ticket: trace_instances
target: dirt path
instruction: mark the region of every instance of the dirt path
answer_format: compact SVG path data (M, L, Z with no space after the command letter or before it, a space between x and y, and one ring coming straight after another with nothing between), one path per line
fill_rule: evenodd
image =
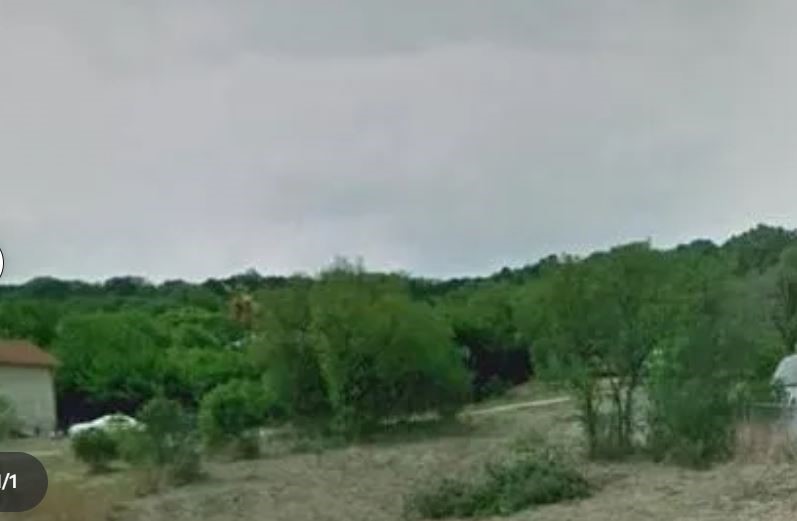
M558 397L549 399L529 401L496 406L463 412L463 416L470 417L475 416L488 415L500 413L547 406L560 404L570 402L570 397Z

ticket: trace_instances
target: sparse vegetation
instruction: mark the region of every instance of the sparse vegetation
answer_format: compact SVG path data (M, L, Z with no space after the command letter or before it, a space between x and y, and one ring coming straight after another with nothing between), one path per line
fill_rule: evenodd
M585 478L560 451L544 445L536 447L522 446L504 460L487 463L480 469L464 478L454 478L444 477L434 484L425 484L408 495L405 505L405 517L437 519L452 517L479 517L510 514L534 506L587 497L590 493L591 487Z
M122 436L121 451L124 459L138 469L138 477L145 482L138 485L140 489L147 492L158 490L165 483L177 485L183 485L199 479L202 473L199 437L191 419L177 402L160 397L152 400L143 406L137 418L144 424L145 430L129 430Z

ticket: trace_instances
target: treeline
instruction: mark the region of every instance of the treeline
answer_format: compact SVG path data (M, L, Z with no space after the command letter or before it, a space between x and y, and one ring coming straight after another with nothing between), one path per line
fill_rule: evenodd
M590 405L599 378L611 377L615 416L607 430L621 446L633 437L634 391L659 380L662 389L676 381L686 390L694 379L721 378L717 390L733 383L765 381L782 355L792 351L797 334L797 233L762 225L718 245L703 239L662 252L645 243L629 244L580 259L557 255L518 269L506 268L491 276L438 281L397 274L373 273L342 259L315 276L265 277L254 271L196 284L177 280L154 284L137 277L119 277L96 283L39 278L18 286L0 286L0 337L27 338L54 353L62 363L57 374L59 411L64 424L112 411L132 412L151 397L166 396L195 409L209 393L232 382L237 389L258 389L268 416L276 420L319 420L349 430L365 429L387 418L427 412L452 413L469 400L480 399L527 379L532 372L570 382L579 393L586 415L603 414ZM703 373L689 374L685 367L702 367Z

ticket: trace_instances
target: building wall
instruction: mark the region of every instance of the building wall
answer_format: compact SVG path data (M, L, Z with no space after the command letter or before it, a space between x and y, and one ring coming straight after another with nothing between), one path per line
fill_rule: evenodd
M56 427L56 409L55 396L52 372L49 368L37 367L0 366L0 394L11 400L22 423L23 428L34 432L38 430L43 435L52 432Z

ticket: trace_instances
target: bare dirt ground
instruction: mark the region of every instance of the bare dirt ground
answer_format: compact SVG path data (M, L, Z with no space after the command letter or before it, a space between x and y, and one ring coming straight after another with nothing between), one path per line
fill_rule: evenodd
M442 475L457 476L504 451L514 441L533 429L566 444L577 442L579 435L571 403L556 401L540 407L524 407L465 417L464 426L441 433L404 434L366 444L314 453L274 455L257 461L233 463L209 463L207 481L146 498L129 500L112 509L111 519L122 521L230 521L237 520L254 521L376 521L401 519L403 495L410 489ZM701 472L641 461L617 464L585 464L584 470L598 488L592 497L581 501L538 508L503 519L549 521L655 521L659 520L708 521L784 521L797 519L797 465L734 462ZM80 481L81 490L89 488L93 498L87 502L92 508L113 497L124 497L124 479L105 476ZM98 521L107 517L102 513L57 517L63 510L55 506L30 519L60 521ZM73 465L55 472L61 477L75 479ZM74 495L60 483L53 484L56 496Z

